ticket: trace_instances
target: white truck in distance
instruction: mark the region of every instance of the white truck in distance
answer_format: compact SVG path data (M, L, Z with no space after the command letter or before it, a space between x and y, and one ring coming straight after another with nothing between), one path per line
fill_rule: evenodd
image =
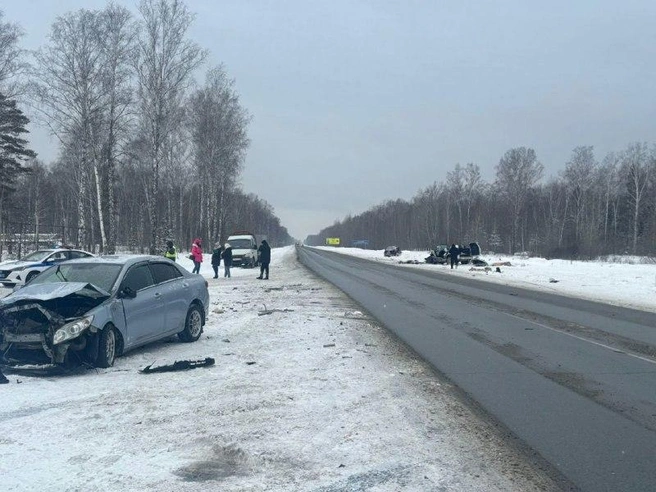
M228 237L227 242L232 246L233 260L233 266L243 266L252 268L256 266L258 262L258 255L257 251L258 247L257 241L255 235L246 231L237 231Z

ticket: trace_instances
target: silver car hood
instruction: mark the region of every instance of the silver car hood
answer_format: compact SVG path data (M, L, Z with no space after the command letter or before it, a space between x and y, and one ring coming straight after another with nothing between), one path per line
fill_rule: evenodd
M63 298L75 294L79 294L94 298L108 298L110 294L90 283L82 282L63 282L57 283L29 284L12 293L4 298L0 299L0 307L20 301L45 301Z

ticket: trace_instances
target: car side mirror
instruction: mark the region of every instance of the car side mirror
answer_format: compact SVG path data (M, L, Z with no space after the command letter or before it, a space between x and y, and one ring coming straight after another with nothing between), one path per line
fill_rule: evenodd
M126 298L131 299L136 297L137 296L137 292L135 290L128 286L125 287L119 291L118 296L120 298Z

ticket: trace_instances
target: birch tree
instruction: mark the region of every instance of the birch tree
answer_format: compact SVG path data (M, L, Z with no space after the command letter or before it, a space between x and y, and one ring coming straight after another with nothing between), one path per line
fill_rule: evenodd
M76 167L77 201L77 215L80 243L87 244L86 231L91 229L91 207L93 192L94 175L98 172L100 147L100 132L102 124L103 88L103 75L102 52L99 45L99 19L97 13L85 9L59 17L51 28L50 44L36 53L38 68L33 89L45 122L64 145L72 147L69 155L77 158L69 164Z
M130 63L136 40L136 26L129 11L124 8L111 4L99 14L98 32L102 66L101 73L103 103L101 108L102 114L101 154L98 159L99 165L95 167L97 205L104 252L111 254L115 253L117 237L117 205L116 201L117 163L132 126L132 75ZM108 229L105 233L105 223Z
M202 205L207 211L205 229L211 238L216 239L226 235L225 222L228 210L227 197L234 189L241 172L246 152L250 142L247 136L247 129L250 117L246 110L240 105L239 97L234 88L234 81L228 78L222 66L208 71L205 85L192 95L190 105L190 122L194 153L194 161L200 179L203 184L201 198Z
M161 242L161 224L158 206L160 194L161 168L167 153L167 145L174 128L175 116L192 81L193 71L200 66L207 54L195 43L185 38L194 18L180 0L143 0L138 7L141 17L141 29L138 41L138 56L135 65L137 75L139 107L143 132L148 144L148 156L151 171L149 215L151 231L149 250L154 255Z
M530 189L541 179L543 172L543 165L538 162L535 150L528 148L520 147L511 149L504 154L496 168L496 185L501 195L509 206L509 215L511 222L511 234L509 247L511 254L515 249L519 244L524 250L524 237L520 229L522 216Z
M622 156L622 166L626 181L626 187L628 194L628 201L632 211L632 225L631 229L632 241L632 249L633 255L637 253L638 238L640 234L640 221L641 207L646 198L646 194L650 178L651 166L647 145L642 143L635 143L628 146Z
M597 172L595 182L599 188L600 209L602 210L603 224L599 224L602 232L602 238L606 251L610 243L614 247L618 229L618 221L621 191L621 185L620 174L618 168L620 158L618 154L614 152L610 152L604 158L602 163ZM609 230L612 228L612 236Z
M24 89L24 84L21 79L26 73L29 67L25 57L25 51L19 45L20 38L24 35L21 29L17 24L3 21L4 14L0 9L0 93L3 93L6 98L13 99L22 94Z
M590 206L589 199L590 192L593 184L594 174L597 165L592 146L582 146L574 148L572 156L566 165L563 176L568 190L568 194L573 203L571 208L573 227L574 225L574 242L579 243L582 239L582 226L589 212L588 207ZM587 217L589 225L590 217Z
M455 235L457 239L450 241L460 243L463 236L463 213L464 191L464 172L461 164L456 164L454 170L447 173L447 187L449 191L449 200L447 208L448 222L447 226L451 238L453 233L451 223L452 207L457 211L457 225Z
M474 215L474 207L480 200L485 189L485 186L482 179L479 166L472 163L468 163L463 170L463 199L465 206L465 225L466 223L465 233L470 240L476 240L479 233L480 221L480 217Z

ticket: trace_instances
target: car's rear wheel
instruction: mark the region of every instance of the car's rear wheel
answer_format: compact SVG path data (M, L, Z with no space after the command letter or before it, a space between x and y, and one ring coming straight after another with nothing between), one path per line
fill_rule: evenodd
M107 368L113 366L116 356L117 343L116 332L112 326L107 326L100 334L98 354L96 361L96 366L100 368Z
M26 276L26 278L25 282L27 283L29 282L35 277L39 274L39 272L33 271Z
M186 317L185 326L183 330L178 335L179 339L184 342L193 342L199 339L202 332L203 322L203 316L199 306L194 304L190 307Z

